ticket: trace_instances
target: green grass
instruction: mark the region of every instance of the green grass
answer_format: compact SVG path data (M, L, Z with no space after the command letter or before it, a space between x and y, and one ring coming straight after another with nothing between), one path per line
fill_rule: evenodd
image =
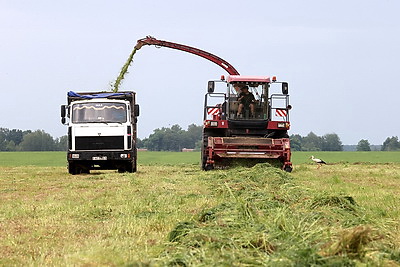
M315 151L311 152L292 152L292 160L293 164L313 163L309 158L311 155L324 160L328 163L355 163L359 162L370 163L400 163L400 151L388 151L383 152L379 151L363 152L322 152ZM0 166L66 166L66 152L0 152ZM147 165L170 164L174 165L178 164L200 164L200 152L164 152L138 151L138 165Z
M62 152L56 151L58 152L0 152L0 166L41 166L45 167L62 166L66 166L66 152Z
M309 158L313 155L317 158L322 159L328 163L336 163L340 162L344 163L348 162L349 163L365 162L370 163L400 163L400 151L379 151L357 152L344 152L340 151L336 152L320 151L315 151L305 152L303 151L299 152L297 151L292 153L292 162L295 164L302 164L308 162L312 162Z
M66 166L66 152L56 151L58 152L0 152L0 166ZM199 164L200 156L200 152L158 152L138 151L138 164L150 165L165 164Z
M138 151L138 164L150 165L165 164L170 164L174 165L178 164L200 164L200 152L162 152L142 151Z
M119 174L114 171L95 171L91 174L70 176L63 167L41 166L0 166L0 266L77 266L121 265L126 266L165 266L169 265L202 266L218 265L225 266L351 266L355 264L369 266L400 266L400 190L397 185L400 180L400 167L399 163L383 164L358 164L340 163L319 168L310 164L299 164L291 175L263 163L252 168L236 168L206 172L200 171L198 164L176 164L139 165L139 172L132 174Z

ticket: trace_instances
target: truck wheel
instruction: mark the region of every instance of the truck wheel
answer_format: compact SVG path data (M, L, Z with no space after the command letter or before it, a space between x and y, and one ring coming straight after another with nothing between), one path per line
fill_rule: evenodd
M135 159L133 162L133 167L132 172L137 172L137 162Z
M68 163L68 171L71 175L75 175L78 174L78 168L75 163L69 162Z
M136 172L136 162L134 161L130 161L132 162L127 162L123 167L119 167L118 170L119 173L129 172L130 173Z
M126 167L126 171L130 173L136 172L136 162L134 161L130 162L128 162Z

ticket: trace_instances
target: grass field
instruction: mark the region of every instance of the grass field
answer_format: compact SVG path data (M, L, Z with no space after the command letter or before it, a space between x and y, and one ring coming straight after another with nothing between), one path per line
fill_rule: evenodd
M311 153L297 152L293 154L294 170L290 175L263 163L251 168L237 168L204 172L199 170L198 153L140 152L138 172L133 174L119 174L114 171L95 171L88 175L69 176L65 167L65 152L5 152L0 154L0 266L199 266L355 266L400 266L400 174L399 153L381 152L314 152L314 156L322 158L331 164L318 168L308 159Z
M373 163L400 163L400 151L387 151L383 152L379 151L374 151L370 152L292 152L292 160L293 164L311 163L310 156L313 155L324 160L329 163L354 163L358 162ZM49 167L56 166L66 166L66 152L0 152L0 166L45 166ZM161 152L139 151L138 154L138 164L150 165L167 164L173 165L178 164L199 164L200 156L200 152Z

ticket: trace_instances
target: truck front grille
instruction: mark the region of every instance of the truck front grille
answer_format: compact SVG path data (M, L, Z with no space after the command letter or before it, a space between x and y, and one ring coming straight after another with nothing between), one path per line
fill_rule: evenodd
M124 137L122 136L86 136L84 137L76 137L75 140L75 149L78 150L97 150L124 149Z

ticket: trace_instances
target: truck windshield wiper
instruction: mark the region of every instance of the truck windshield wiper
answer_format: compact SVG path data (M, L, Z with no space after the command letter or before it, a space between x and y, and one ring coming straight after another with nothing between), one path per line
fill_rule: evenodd
M117 123L122 125L123 123L119 121L103 121L100 123L104 123L108 125L110 123Z

